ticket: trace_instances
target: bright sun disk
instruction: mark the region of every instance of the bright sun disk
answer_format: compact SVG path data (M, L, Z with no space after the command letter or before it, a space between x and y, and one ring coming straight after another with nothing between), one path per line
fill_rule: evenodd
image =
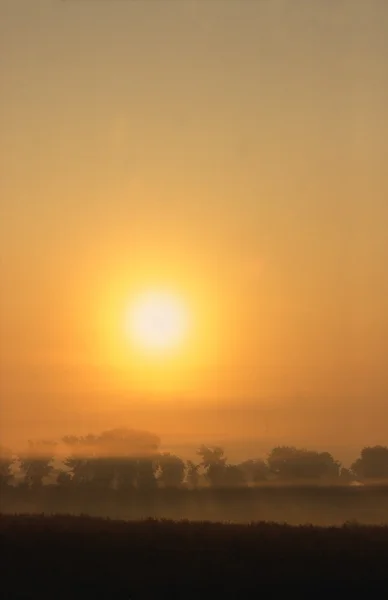
M155 351L162 351L170 349L180 344L183 340L188 328L188 317L187 312L182 302L174 296L163 292L151 292L138 298L131 307L129 311L129 333L132 340L146 350Z

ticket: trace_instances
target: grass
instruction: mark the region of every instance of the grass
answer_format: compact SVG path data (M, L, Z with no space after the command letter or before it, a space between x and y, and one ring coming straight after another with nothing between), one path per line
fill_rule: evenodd
M296 591L314 597L366 591L371 598L381 596L388 579L388 527L364 526L349 523L339 527L294 526L276 523L236 524L161 520L119 521L81 516L57 515L2 515L0 519L0 544L6 551L2 560L2 587L5 599L22 598L124 598L128 599L176 598L185 599L214 597L241 598L276 597Z

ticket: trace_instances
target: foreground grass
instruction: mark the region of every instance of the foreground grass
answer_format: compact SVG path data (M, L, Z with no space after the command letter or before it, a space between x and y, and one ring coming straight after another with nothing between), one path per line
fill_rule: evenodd
M0 545L5 551L1 561L1 584L4 598L123 598L130 599L239 597L277 597L297 590L315 598L364 590L376 597L384 597L388 582L388 527L346 524L341 527L292 526L274 523L260 523L245 525L185 521L151 520L126 522L86 517L29 515L1 515L0 520Z

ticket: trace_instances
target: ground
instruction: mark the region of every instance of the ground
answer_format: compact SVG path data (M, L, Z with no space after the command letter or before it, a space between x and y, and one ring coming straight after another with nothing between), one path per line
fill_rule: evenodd
M0 521L1 546L6 550L2 559L2 588L5 599L21 598L122 598L138 600L157 598L239 598L258 597L274 598L295 593L314 598L366 591L370 597L381 597L388 582L386 566L388 561L388 527L348 525L328 528L308 526L296 527L273 523L245 525L199 522L195 523L154 520L128 522L86 517L27 515L2 515Z

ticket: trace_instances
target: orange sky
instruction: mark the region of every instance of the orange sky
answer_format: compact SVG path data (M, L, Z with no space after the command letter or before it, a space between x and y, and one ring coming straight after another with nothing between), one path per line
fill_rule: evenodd
M388 84L388 6L385 0L296 0L261 0L109 2L2 0L0 4L1 99L0 316L1 436L8 439L117 425L149 427L173 444L174 439L262 437L266 435L260 412L272 406L268 436L301 443L360 444L382 440L386 434L388 315L388 177L386 172ZM169 288L191 307L195 332L173 361L144 363L130 351L125 338L123 314L133 294L158 285Z

